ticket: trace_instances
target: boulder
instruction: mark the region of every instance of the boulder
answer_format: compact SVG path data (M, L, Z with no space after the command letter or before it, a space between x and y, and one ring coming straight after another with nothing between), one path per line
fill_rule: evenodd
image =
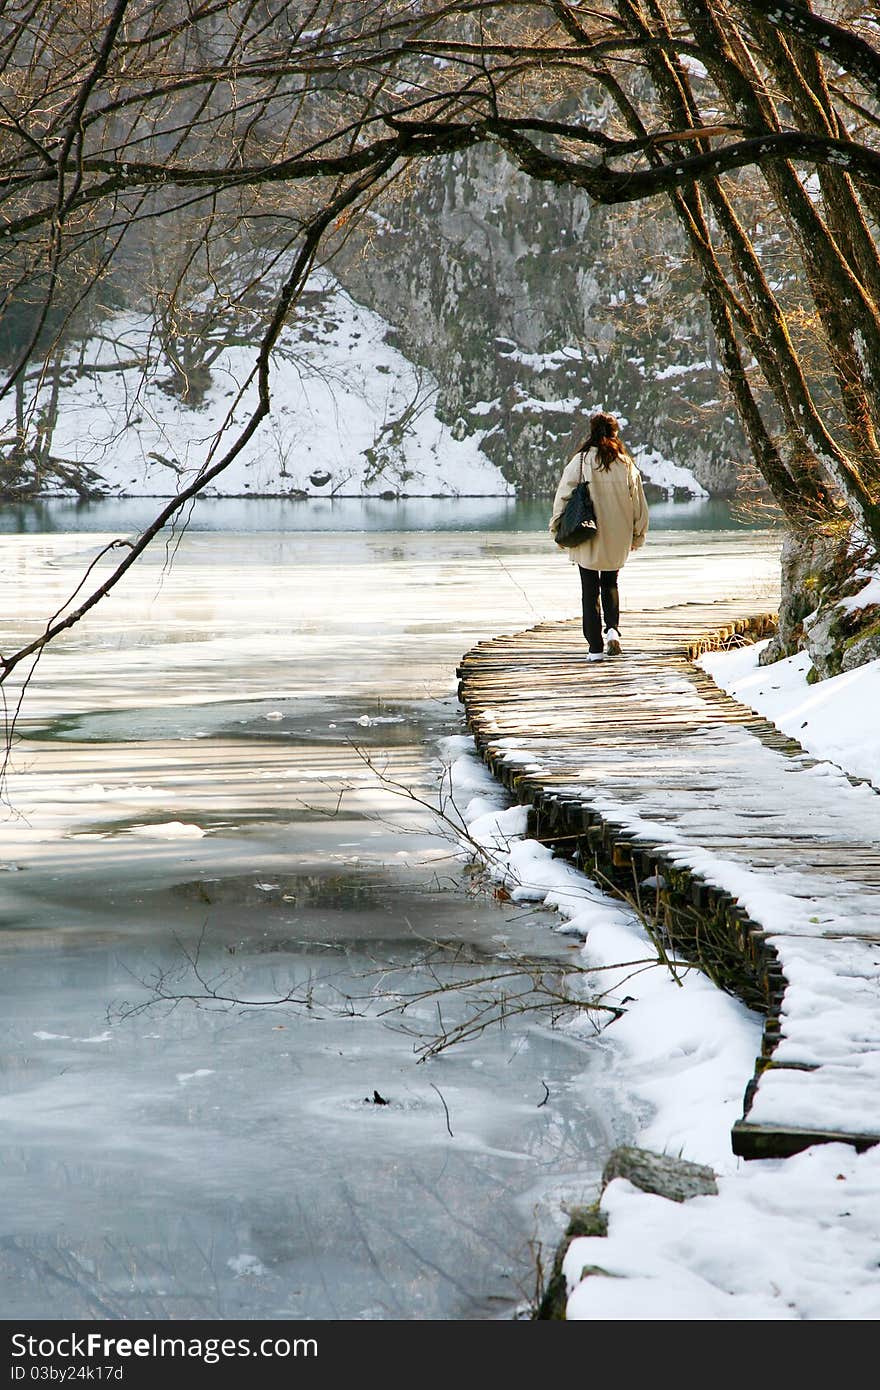
M659 1154L632 1146L621 1146L614 1150L607 1161L602 1176L603 1188L616 1178L624 1178L642 1190L679 1203L701 1195L717 1195L716 1175L710 1167L668 1155Z

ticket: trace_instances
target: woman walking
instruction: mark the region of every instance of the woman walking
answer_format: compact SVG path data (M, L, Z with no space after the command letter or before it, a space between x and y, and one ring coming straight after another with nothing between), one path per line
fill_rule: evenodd
M555 494L550 530L554 535L568 500L583 477L588 483L597 523L581 544L568 548L572 563L578 564L582 591L583 631L589 647L587 661L597 661L620 653L618 574L631 551L643 546L648 527L648 512L640 475L621 441L616 418L603 412L590 417L590 432L564 470Z

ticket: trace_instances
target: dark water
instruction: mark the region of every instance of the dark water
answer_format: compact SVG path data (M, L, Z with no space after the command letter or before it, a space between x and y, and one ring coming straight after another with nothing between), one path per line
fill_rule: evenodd
M202 499L185 513L189 528L198 531L278 532L435 531L541 532L546 529L551 499L523 500L503 498L421 498L394 500L344 498L299 500L247 498L243 499ZM163 498L139 498L78 503L70 500L0 504L0 532L35 533L138 531L147 526L164 504ZM767 529L768 515L746 515L740 508L725 500L705 500L654 503L651 508L652 530L750 530Z

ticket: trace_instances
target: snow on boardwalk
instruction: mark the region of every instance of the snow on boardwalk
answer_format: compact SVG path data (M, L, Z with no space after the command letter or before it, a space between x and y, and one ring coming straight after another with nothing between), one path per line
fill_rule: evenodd
M746 1093L744 1118L733 1128L734 1151L748 1157L791 1154L817 1141L843 1139L864 1149L880 1138L880 795L830 763L819 761L765 720L728 697L690 660L714 640L710 634L743 627L751 612L745 602L693 605L627 616L624 656L588 665L579 622L550 623L482 643L462 658L459 693L480 753L520 800L562 811L562 827L583 846L598 825L611 836L614 861L687 873L695 904L726 902L745 956L763 957L765 994L770 1009L761 1059Z

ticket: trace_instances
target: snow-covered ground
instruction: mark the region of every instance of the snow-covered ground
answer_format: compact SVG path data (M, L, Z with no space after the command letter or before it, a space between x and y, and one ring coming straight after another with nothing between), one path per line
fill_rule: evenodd
M606 1049L609 1084L631 1097L642 1147L712 1166L718 1176L718 1194L678 1203L641 1191L621 1177L608 1184L600 1203L609 1220L609 1236L573 1240L564 1263L569 1287L567 1318L594 1320L730 1320L873 1319L880 1315L880 1146L860 1155L847 1144L817 1145L791 1158L744 1162L731 1153L730 1126L742 1113L743 1093L760 1047L762 1020L692 970L680 969L678 982L660 965L631 964L655 957L638 918L546 848L525 838L525 808L513 806L476 757L469 739L462 738L447 749L470 837L484 846L493 859L492 872L516 899L539 901L558 910L561 930L584 940L580 956L610 1003L629 995L626 1013L603 1031L597 1043ZM880 730L876 718L880 661L819 685L806 685L807 661L799 657L758 669L759 646L701 659L718 684L798 738L810 752L880 786ZM590 1031L596 1026L587 1014L567 1026ZM613 1277L580 1276L588 1265Z
M757 663L765 642L731 652L705 654L700 663L718 684L735 698L772 721L783 732L796 739L810 753L834 763L852 775L867 779L880 790L880 722L876 719L880 701L880 661L874 661L809 686L805 678L812 664L806 651L762 668Z
M515 490L480 447L488 429L452 429L436 414L438 384L432 373L412 363L392 344L393 330L379 315L357 303L327 271L313 274L303 300L280 338L271 360L271 413L239 455L202 493L208 497L284 496L447 497L511 496ZM185 405L168 387L169 368L157 351L158 327L152 315L121 311L102 325L101 332L69 355L60 391L58 422L52 441L53 456L94 469L101 487L110 497L171 496L224 454L256 405L256 389L251 379L257 352L253 345L224 347L210 367L211 383L199 405ZM646 479L672 491L677 488L699 498L707 495L691 473L652 450L634 453ZM529 397L512 408L517 412L566 411L576 416L584 407L576 398L545 402ZM30 405L35 417L48 402L52 388L48 379ZM13 420L0 421L2 435L14 434ZM47 479L45 491L70 492ZM547 354L548 368L566 353Z

